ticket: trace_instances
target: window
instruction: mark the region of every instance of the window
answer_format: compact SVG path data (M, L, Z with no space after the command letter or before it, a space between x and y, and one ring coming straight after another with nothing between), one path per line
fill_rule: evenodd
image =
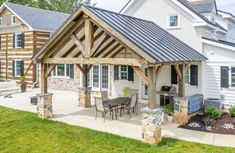
M24 46L24 34L20 33L18 33L14 35L14 40L13 44L15 48L23 48Z
M172 15L169 15L168 18L168 27L171 28L176 28L180 27L180 22L179 24L180 19L179 15L174 15L176 14Z
M120 66L120 79L123 80L128 80L128 67L126 66Z
M14 15L13 14L11 18L12 24L16 24L16 16Z
M24 66L23 61L19 60L15 60L13 63L14 68L13 69L14 73L13 71L14 77L20 77L24 74L22 74Z
M0 27L2 27L2 17L0 17Z
M94 67L93 65L93 87L98 88L99 86L99 66L95 65Z
M235 87L235 67L232 67L231 70L231 87Z
M190 75L190 68L188 68L185 73L185 82L186 84L190 84L191 83L190 80L191 76Z
M58 64L55 68L51 73L51 76L56 77L69 77L70 75L70 65L68 64Z
M108 66L102 66L102 88L108 88Z

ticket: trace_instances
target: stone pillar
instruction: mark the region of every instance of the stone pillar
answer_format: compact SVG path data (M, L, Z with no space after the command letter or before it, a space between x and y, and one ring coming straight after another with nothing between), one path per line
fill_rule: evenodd
M163 113L163 109L159 108L155 109L150 109L147 107L142 109L141 108L141 112L143 112L142 130L142 136L143 140L145 143L154 144L158 144L160 143L162 139L162 134L161 136L162 130L162 123Z
M40 118L44 119L48 118L52 118L53 117L52 102L52 95L54 94L50 93L45 93L47 94L37 94L38 103L37 106L37 113Z
M174 100L174 123L181 125L183 125L187 124L190 118L190 116L188 114L188 98L186 97L175 97Z
M79 91L79 96L78 105L79 107L86 108L91 107L91 88L79 88L79 89L78 93Z

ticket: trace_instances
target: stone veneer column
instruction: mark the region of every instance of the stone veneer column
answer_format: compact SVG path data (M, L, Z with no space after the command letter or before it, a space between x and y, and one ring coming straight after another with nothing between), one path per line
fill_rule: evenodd
M163 109L159 108L155 109L150 109L146 107L146 108L141 109L141 112L143 112L142 130L142 136L143 140L145 143L154 144L158 144L160 143L162 139L162 134L161 136L162 130L162 123L163 113Z
M91 88L79 88L79 92L78 90L79 93L78 106L84 108L92 107L91 106Z
M38 101L37 108L37 113L40 118L44 119L48 118L52 118L53 117L52 102L52 98L53 94L51 93L48 93L44 94L37 94Z
M187 124L190 118L190 116L188 114L188 98L186 97L175 97L174 100L174 123L181 125L183 125Z

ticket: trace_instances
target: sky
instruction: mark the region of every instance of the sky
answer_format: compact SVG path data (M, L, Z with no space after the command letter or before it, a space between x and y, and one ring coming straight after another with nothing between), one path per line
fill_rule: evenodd
M129 1L127 0L94 0L92 1L97 3L97 5L95 6L102 8L117 12L119 12L124 5ZM217 0L217 5L218 9L226 11L231 13L235 15L235 0Z

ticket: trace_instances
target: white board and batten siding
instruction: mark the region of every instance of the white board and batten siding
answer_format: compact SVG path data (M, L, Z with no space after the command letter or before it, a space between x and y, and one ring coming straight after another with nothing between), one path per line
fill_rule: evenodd
M207 44L204 44L204 47L205 53L209 60L208 60L205 65L204 80L205 78L204 92L205 98L218 98L220 99L223 95L225 99L224 103L230 105L235 105L235 87L221 88L221 68L222 66L235 67L235 51L230 50L223 48L218 47ZM231 86L231 70L229 73L229 83Z

